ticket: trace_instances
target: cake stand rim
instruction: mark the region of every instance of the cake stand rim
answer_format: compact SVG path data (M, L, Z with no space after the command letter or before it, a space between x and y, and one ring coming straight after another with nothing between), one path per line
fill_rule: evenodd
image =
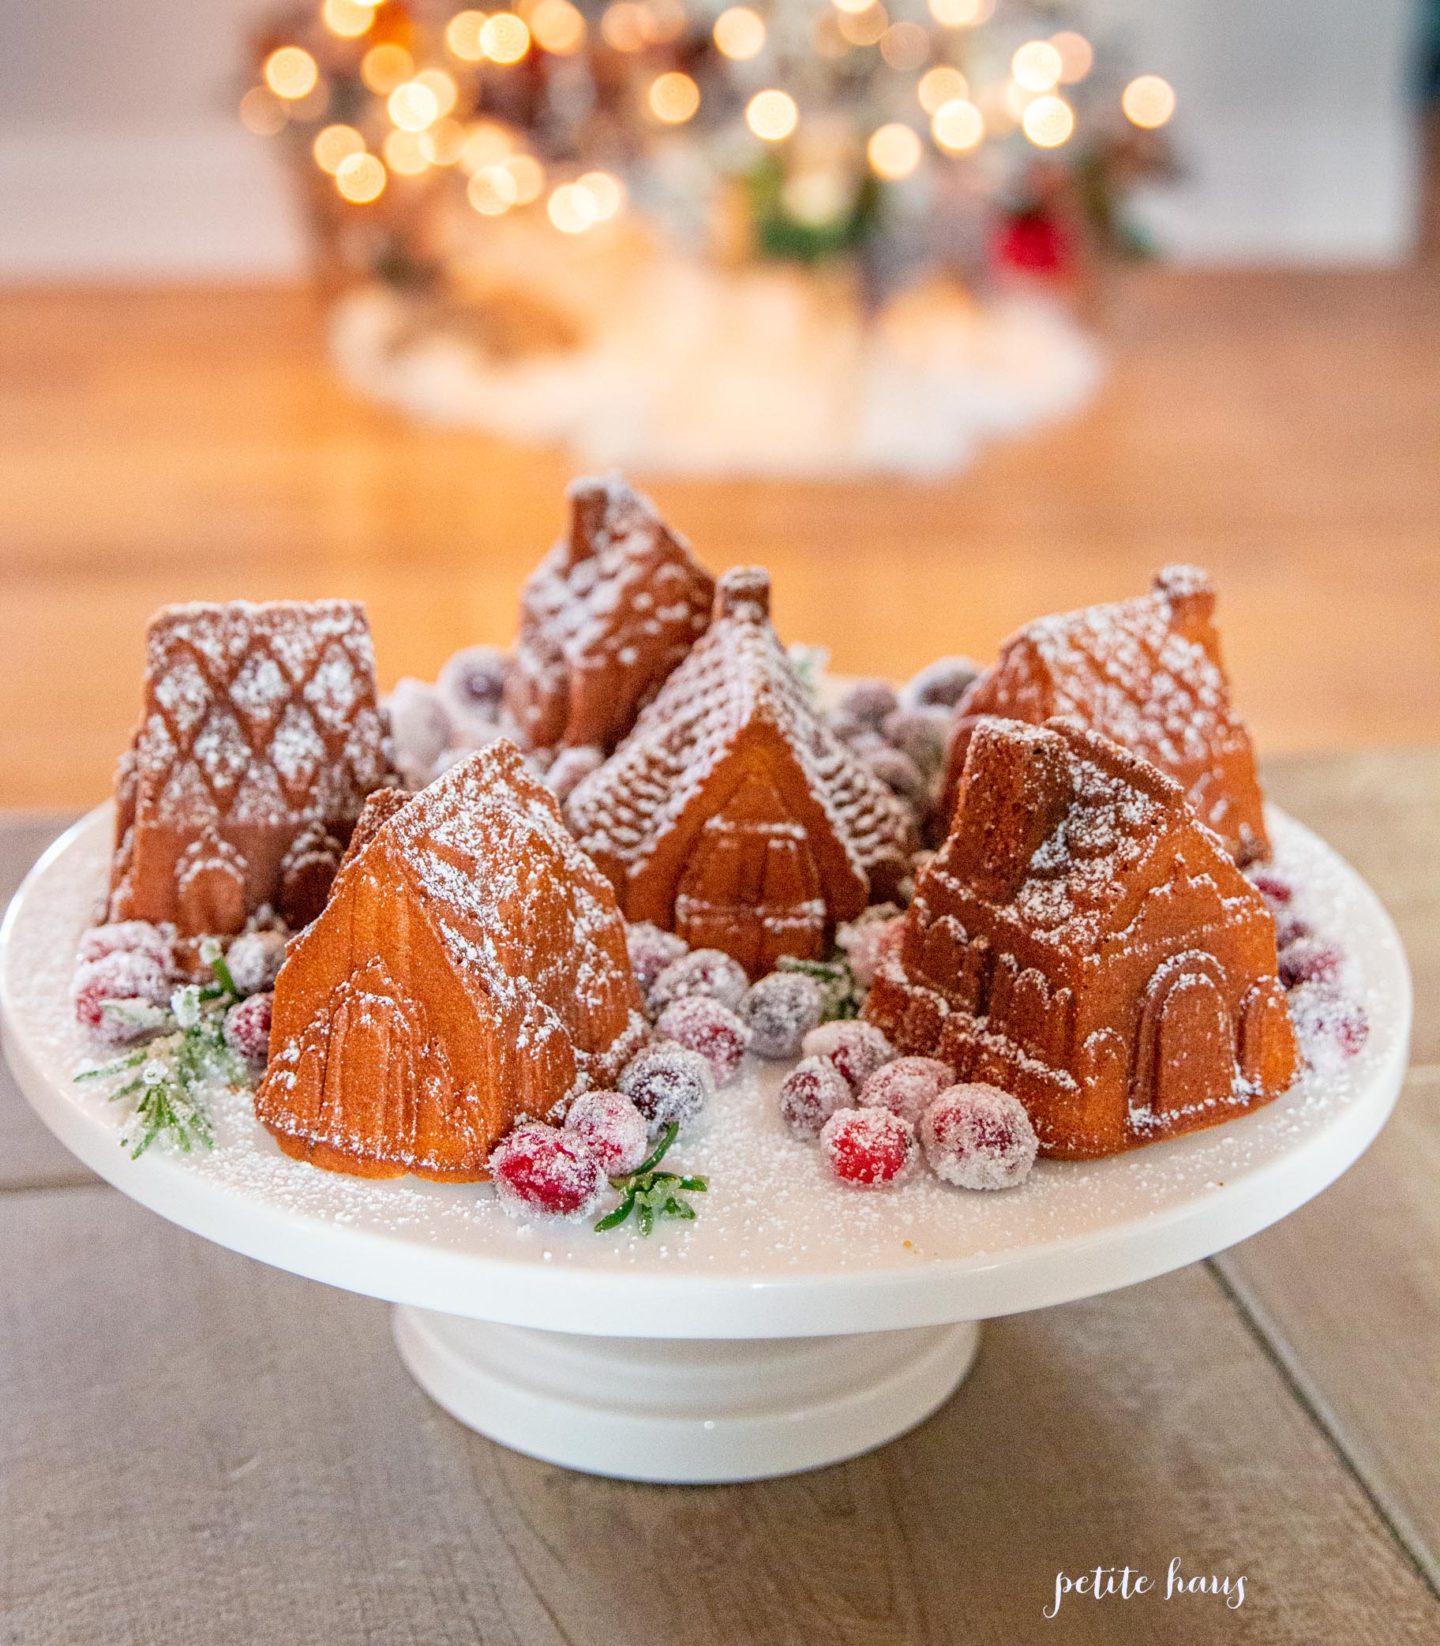
M1388 1119L1404 1084L1413 1012L1413 980L1394 922L1366 880L1322 838L1274 806L1266 811L1320 844L1362 896L1403 991L1391 1039L1364 1092L1256 1170L1153 1213L1133 1216L1101 1230L1067 1236L1045 1247L929 1261L915 1268L714 1276L695 1269L597 1271L417 1244L388 1231L355 1228L256 1200L187 1169L185 1157L153 1154L132 1162L115 1138L38 1065L12 998L9 960L13 933L53 865L109 820L114 806L108 801L80 818L43 852L18 889L0 925L0 1011L7 1062L32 1109L66 1148L120 1193L191 1232L282 1270L389 1302L496 1323L598 1336L723 1339L853 1335L991 1318L1089 1297L1143 1282L1225 1249L1284 1218L1330 1185L1363 1154Z

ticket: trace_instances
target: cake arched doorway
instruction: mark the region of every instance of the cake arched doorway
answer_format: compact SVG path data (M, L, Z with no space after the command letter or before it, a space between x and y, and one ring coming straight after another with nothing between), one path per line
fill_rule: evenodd
M788 813L778 787L766 777L751 773L721 809L704 822L676 891L674 930L693 947L723 947L755 977L767 973L782 954L811 960L824 954L827 911L820 871L804 828Z
M1236 1080L1236 1030L1225 996L1223 970L1214 956L1200 951L1187 951L1163 961L1148 984L1142 1009L1142 1031L1138 1043L1138 1065L1131 1095L1132 1113L1149 1113L1157 1118L1186 1111L1230 1096Z

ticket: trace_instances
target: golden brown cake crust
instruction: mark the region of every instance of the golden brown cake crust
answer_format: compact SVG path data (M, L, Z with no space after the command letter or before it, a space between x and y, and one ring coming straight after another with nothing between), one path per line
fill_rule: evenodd
M1248 733L1233 711L1214 621L1215 593L1207 574L1195 567L1171 566L1158 573L1149 596L1038 620L1005 642L998 662L971 686L957 707L940 816L952 816L971 728L978 716L993 715L1038 724L1063 715L1136 752L1179 782L1197 813L1224 841L1240 864L1269 854L1253 750Z
M624 924L607 881L573 844L550 793L527 771L515 745L502 740L464 760L382 822L337 877L326 910L290 947L275 987L270 1064L255 1097L256 1114L288 1153L327 1168L367 1176L414 1174L453 1181L484 1178L491 1148L520 1116L549 1117L585 1087L611 1085L647 1032L626 946Z
M901 804L824 724L809 699L769 621L769 577L758 568L736 568L720 580L712 624L612 758L579 785L567 800L566 817L582 846L610 878L626 916L676 931L694 947L721 948L756 976L771 970L778 956L821 956L836 921L853 918L872 900L891 896L907 867L911 824Z
M318 912L366 795L390 780L387 741L378 704L370 633L362 607L349 601L176 606L161 610L149 624L143 717L117 780L117 840L107 918L174 922L181 937L235 932L264 904L296 926Z
M617 746L708 623L715 580L692 557L686 542L668 530L651 503L615 477L603 480L578 480L570 488L571 520L568 535L555 545L525 586L515 655L506 677L503 704L505 727L525 749L594 746L608 753Z
M919 879L898 952L881 967L864 1010L903 1053L938 1056L968 1080L988 1080L1024 1102L1047 1155L1077 1159L1106 1155L1215 1124L1278 1096L1293 1079L1298 1054L1278 978L1273 917L1213 832L1195 817L1178 785L1138 756L1065 720L1037 726L984 718L973 729L949 838Z

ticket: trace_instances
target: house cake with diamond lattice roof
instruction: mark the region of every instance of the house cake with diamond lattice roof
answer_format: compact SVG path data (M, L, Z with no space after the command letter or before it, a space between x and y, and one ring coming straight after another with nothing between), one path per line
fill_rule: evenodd
M295 927L318 914L365 797L391 780L386 733L378 704L371 637L363 608L352 602L189 604L163 609L149 625L144 706L132 747L122 761L117 784L117 831L107 918L173 922L182 936L235 933L256 910L268 905Z

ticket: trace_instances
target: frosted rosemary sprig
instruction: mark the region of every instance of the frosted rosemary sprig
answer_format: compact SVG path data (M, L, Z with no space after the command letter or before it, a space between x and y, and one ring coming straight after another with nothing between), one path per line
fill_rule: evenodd
M813 979L819 986L822 998L822 1021L852 1019L858 1016L860 1000L859 986L849 960L843 956L823 961L813 961L790 956L780 956L776 962L777 970L802 974Z
M704 1177L680 1175L656 1170L678 1135L679 1124L671 1121L650 1154L633 1173L611 1179L611 1186L621 1193L620 1203L595 1224L596 1232L605 1232L623 1224L634 1212L641 1236L650 1236L658 1219L694 1220L697 1212L684 1195L707 1191L708 1184Z
M207 1082L220 1078L233 1085L244 1081L244 1064L225 1042L223 1030L225 1011L241 997L217 944L209 939L200 950L214 977L213 983L182 985L172 993L168 1008L117 1001L102 1003L102 1012L136 1026L161 1032L130 1055L75 1076L77 1081L105 1078L133 1071L132 1077L111 1094L111 1101L133 1100L132 1124L121 1137L135 1160L161 1135L183 1152L213 1145L213 1131L202 1091Z

